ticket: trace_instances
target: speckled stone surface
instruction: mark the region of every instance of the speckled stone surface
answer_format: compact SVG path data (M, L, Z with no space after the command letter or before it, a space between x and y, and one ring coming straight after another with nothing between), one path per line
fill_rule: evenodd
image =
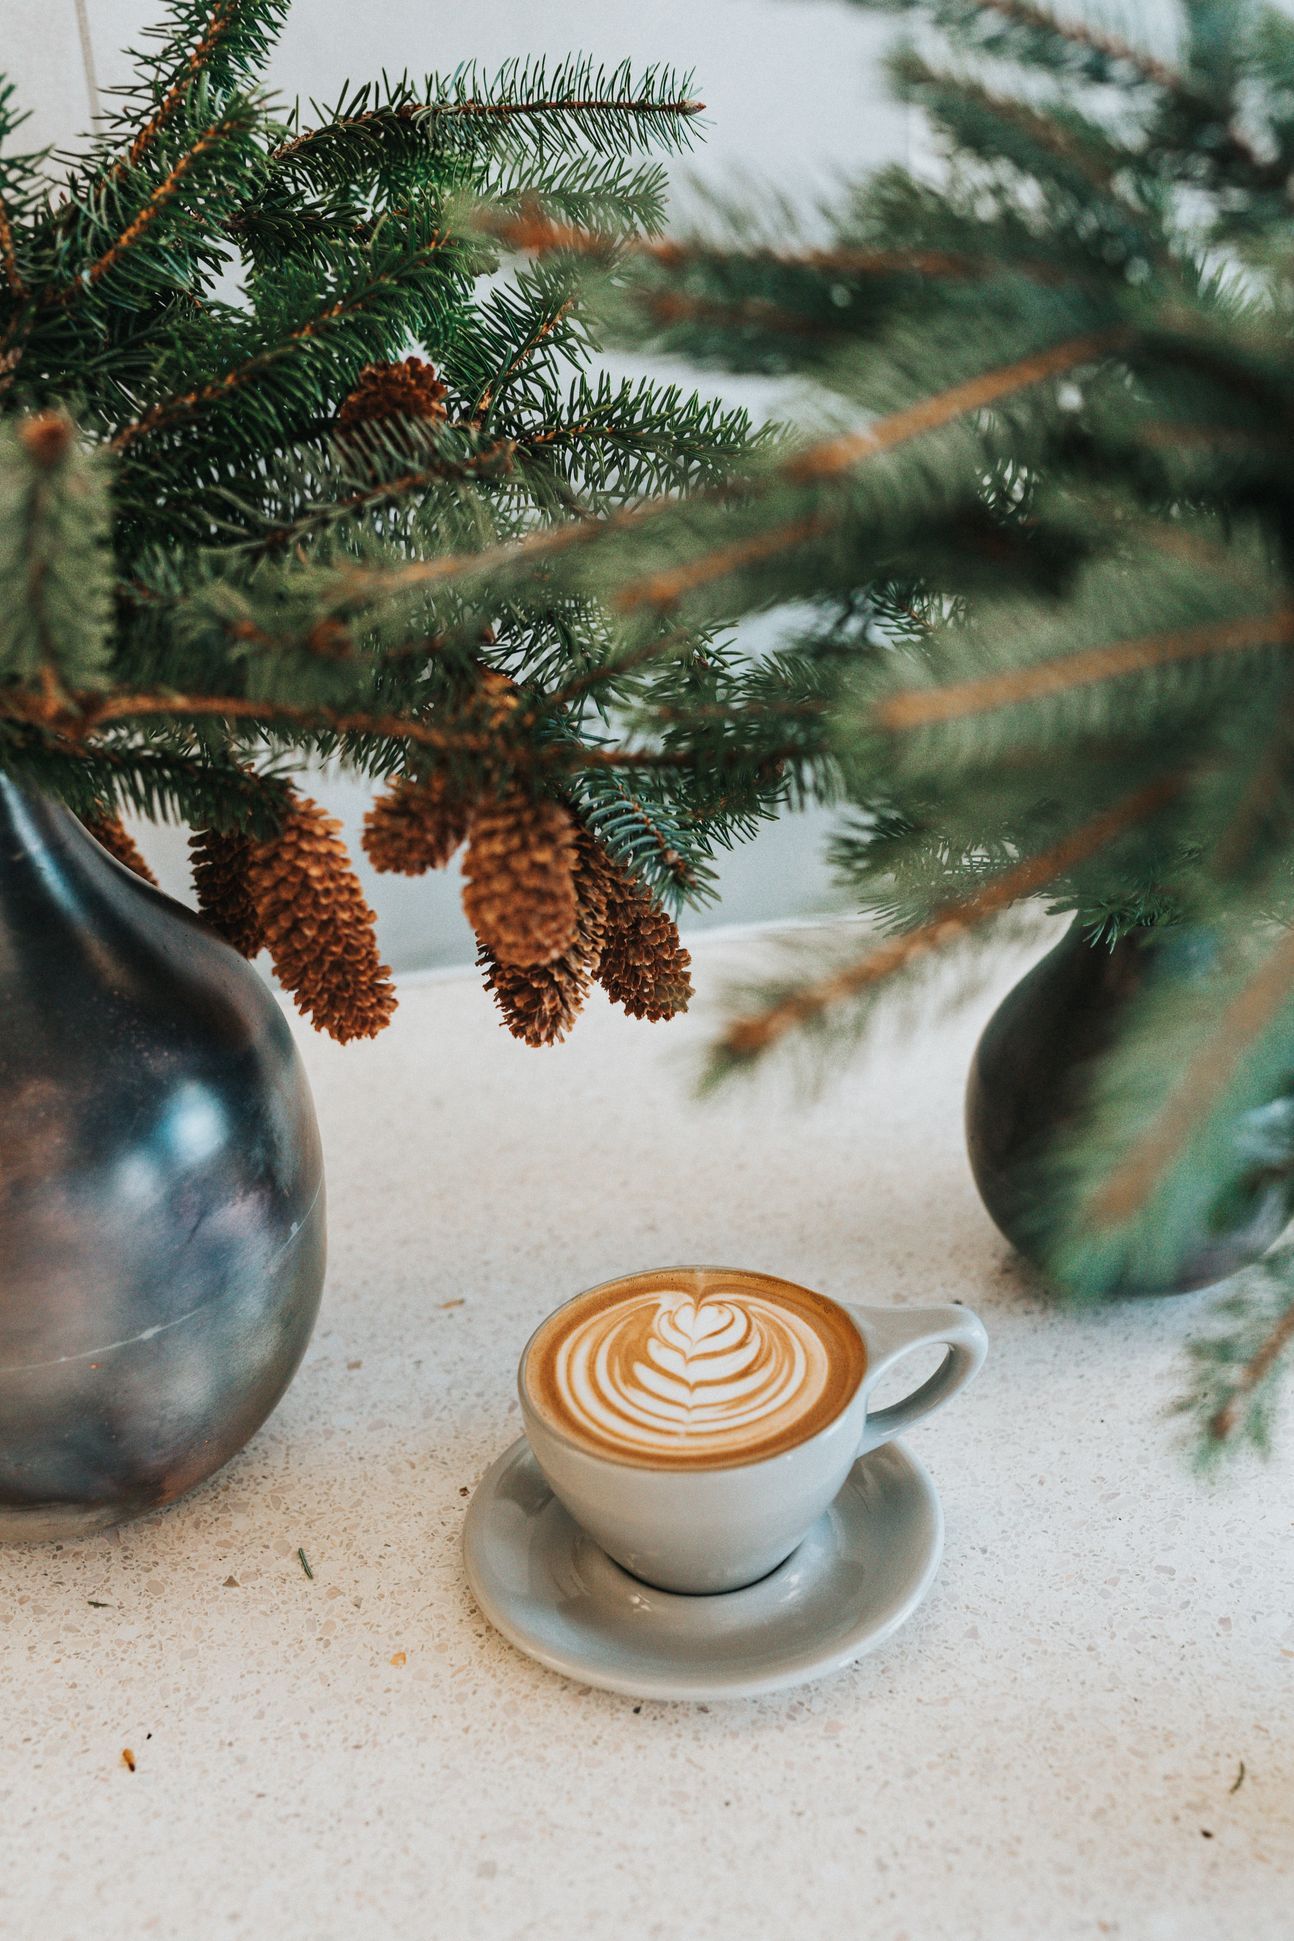
M305 1042L329 1158L333 1255L322 1323L295 1386L249 1450L191 1500L109 1538L0 1553L0 1930L8 1941L226 1937L682 1937L698 1941L835 1934L857 1941L1286 1941L1294 1931L1294 1461L1241 1463L1221 1488L1198 1482L1163 1411L1181 1378L1180 1342L1208 1314L1210 1295L1073 1317L1039 1303L977 1206L960 1141L960 1088L991 991L955 1021L891 1043L807 1109L774 1088L697 1108L685 1084L702 1021L654 1030L598 1005L556 1055L514 1047L468 976L408 989L395 1026L371 1048ZM563 1295L622 1270L683 1258L758 1266L868 1301L964 1298L988 1321L994 1350L980 1383L912 1438L941 1490L948 1521L945 1563L930 1599L896 1642L835 1679L775 1698L697 1709L623 1699L574 1687L513 1653L478 1615L464 1586L458 1542L467 1493L516 1428L513 1364L531 1325ZM752 948L728 937L698 952L703 988Z

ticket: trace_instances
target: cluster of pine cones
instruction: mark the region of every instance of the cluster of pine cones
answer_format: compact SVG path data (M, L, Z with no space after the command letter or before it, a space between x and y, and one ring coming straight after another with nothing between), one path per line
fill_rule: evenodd
M531 1046L558 1043L570 1029L595 979L633 1016L661 1020L684 1010L691 995L690 962L672 919L562 803L513 789L496 800L476 804L454 797L439 777L398 780L371 808L364 827L364 848L377 870L416 874L444 866L466 841L464 904L479 941L479 960L508 1030ZM266 948L280 981L315 1025L341 1041L376 1035L389 1020L397 1002L389 969L379 958L374 919L339 834L341 825L308 798L292 790L287 816L275 836L264 839L206 829L190 838L193 878L199 906L214 929L248 958ZM432 365L412 356L400 363L366 365L338 414L338 430L359 447L373 428L394 420L444 421L447 389ZM149 881L156 881L118 818L106 813L86 826L118 859ZM482 670L482 691L499 711L516 705L514 684L494 670Z
M469 810L454 800L438 777L421 782L401 779L369 809L363 843L375 868L414 874L442 865L466 840L464 906L479 943L478 961L510 1032L534 1047L559 1042L571 1028L595 980L632 1016L660 1021L685 1009L692 992L689 958L672 919L562 802L534 797L517 788Z
M398 779L367 812L362 842L377 869L416 875L444 865L466 841L464 905L479 941L479 961L508 1030L531 1046L558 1043L570 1029L595 980L634 1017L663 1020L685 1009L692 992L690 962L672 919L564 804L517 789L476 805L455 799L439 776L424 780ZM379 959L374 920L334 820L309 798L293 790L287 815L276 834L266 839L206 829L190 838L193 878L199 906L212 927L246 957L267 949L279 980L314 1024L340 1041L373 1036L388 1022L397 1003L389 969ZM150 881L155 880L118 818L106 815L86 825L118 859Z

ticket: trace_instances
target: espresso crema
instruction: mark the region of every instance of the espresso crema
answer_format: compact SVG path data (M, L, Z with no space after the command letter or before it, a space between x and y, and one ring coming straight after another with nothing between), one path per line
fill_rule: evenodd
M637 1275L597 1288L567 1304L540 1327L525 1355L522 1381L530 1401L557 1430L600 1453L650 1466L717 1467L761 1460L801 1443L835 1418L855 1394L866 1368L864 1341L846 1312L820 1294L769 1277L714 1269L685 1269Z

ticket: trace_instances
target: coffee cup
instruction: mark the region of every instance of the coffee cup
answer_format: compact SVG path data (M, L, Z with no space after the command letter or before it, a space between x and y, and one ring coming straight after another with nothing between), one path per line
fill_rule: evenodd
M658 1589L695 1594L722 1593L752 1584L783 1563L838 1494L854 1462L940 1407L979 1370L988 1347L979 1318L959 1304L895 1310L848 1305L775 1277L736 1270L684 1267L631 1275L587 1290L555 1310L532 1335L521 1356L517 1382L527 1438L547 1483L573 1519L623 1568ZM878 1382L908 1353L933 1346L945 1348L944 1361L910 1395L877 1411L869 1406Z

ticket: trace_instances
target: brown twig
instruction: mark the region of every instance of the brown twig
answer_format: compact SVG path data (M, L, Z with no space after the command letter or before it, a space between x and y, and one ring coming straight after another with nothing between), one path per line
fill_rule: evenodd
M493 756L512 766L530 765L565 770L584 768L625 769L690 768L696 759L690 750L592 746L556 741L535 749L500 745L498 734L432 726L429 722L401 715L317 706L303 707L242 696L83 692L50 694L22 689L0 690L0 717L40 728L80 750L104 729L127 720L150 719L250 721L269 727L280 725L322 734L370 734L415 743L438 751ZM769 762L792 758L801 751L792 747L770 752Z
M4 201L0 197L0 264L3 268L5 279L12 295L18 298L25 296L26 288L17 260L14 244L12 224Z
M948 904L923 925L876 945L858 960L731 1024L718 1043L720 1051L743 1062L763 1053L789 1033L838 1004L884 982L922 957L930 956L964 937L971 929L1014 904L1046 888L1075 865L1088 859L1125 831L1152 816L1180 791L1182 779L1172 776L1141 787L1044 850L987 881L970 896Z

